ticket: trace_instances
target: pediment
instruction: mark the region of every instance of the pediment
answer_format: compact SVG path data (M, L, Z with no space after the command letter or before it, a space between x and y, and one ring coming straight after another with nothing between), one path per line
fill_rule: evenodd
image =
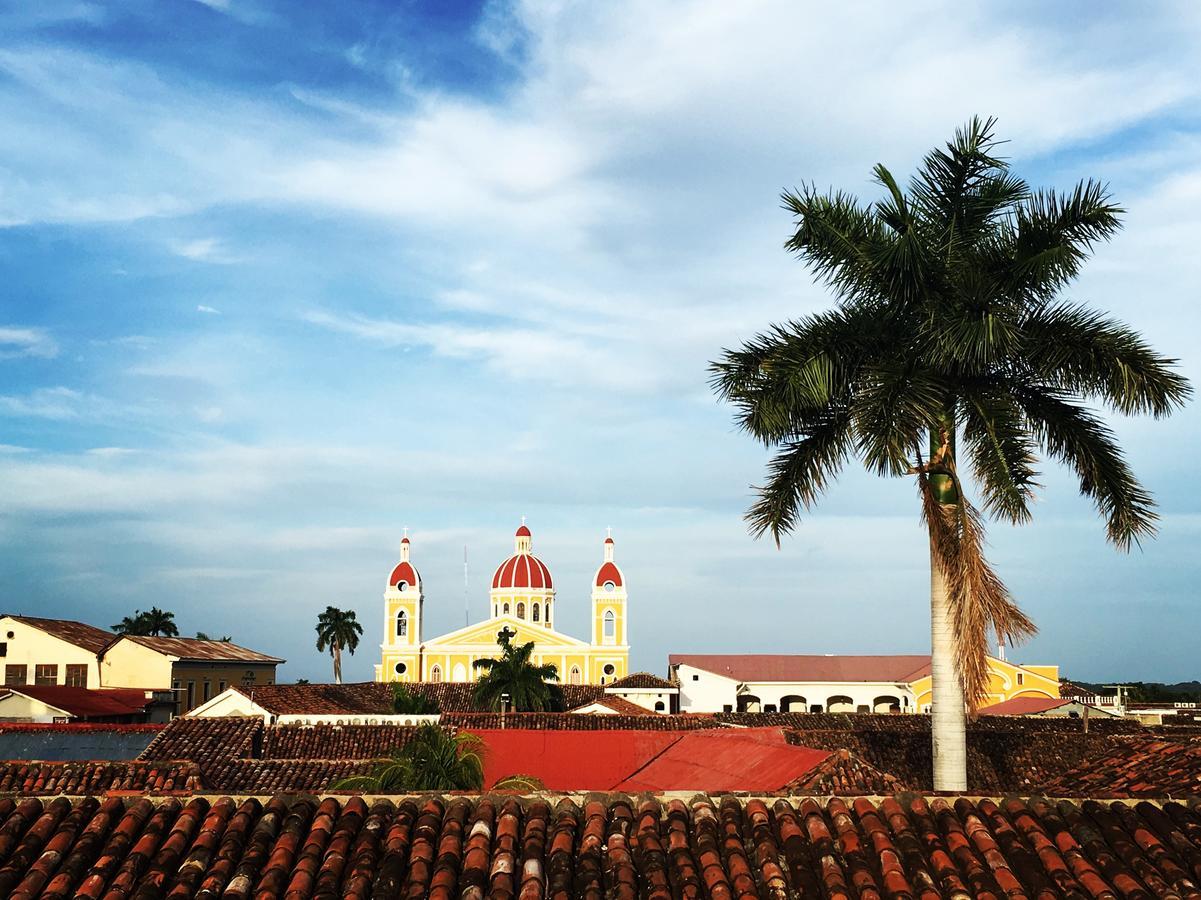
M513 633L512 641L519 644L534 641L540 652L559 648L575 650L590 647L588 643L558 632L552 629L507 615L501 615L457 630L425 642L426 649L433 648L496 646L499 633L506 628Z

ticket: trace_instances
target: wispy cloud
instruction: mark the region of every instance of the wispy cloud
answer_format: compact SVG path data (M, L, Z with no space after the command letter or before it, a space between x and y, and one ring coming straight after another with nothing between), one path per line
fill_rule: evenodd
M196 307L196 311L200 313L214 315L220 315L220 310L208 305L201 304Z
M79 392L62 386L58 387L37 389L26 395L0 395L0 414L20 418L37 418L62 421L75 419L80 416L84 396Z
M24 357L54 358L58 353L58 345L44 328L6 327L0 326L0 359Z

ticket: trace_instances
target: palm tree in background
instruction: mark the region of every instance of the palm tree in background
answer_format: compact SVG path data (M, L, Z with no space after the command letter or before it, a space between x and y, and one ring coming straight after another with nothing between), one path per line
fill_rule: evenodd
M323 653L328 648L333 660L335 683L341 684L341 656L343 649L353 655L357 648L362 629L353 610L342 610L328 605L326 610L319 615L316 627L317 637L316 648Z
M983 556L983 514L967 499L960 447L986 514L1014 524L1029 521L1037 451L1069 465L1107 522L1107 538L1122 550L1155 533L1155 503L1131 472L1109 426L1088 404L1100 404L1122 414L1169 415L1192 395L1188 382L1133 329L1085 306L1059 299L1097 243L1118 231L1122 212L1099 182L1082 181L1069 193L1031 189L995 155L994 121L974 119L947 145L928 154L905 192L882 164L873 171L885 197L867 207L848 194L806 188L782 195L798 226L786 244L839 298L835 309L777 326L723 356L711 367L716 393L736 406L736 422L775 453L748 517L754 535L771 534L779 544L853 456L879 476L914 476L930 545L931 574L934 788L966 791L965 708L973 712L987 692L989 632L1010 644L1036 631Z
M124 616L121 622L111 626L112 630L119 634L142 636L157 636L178 637L179 633L172 612L162 610L153 606L149 612L135 611L134 617Z
M425 723L418 726L405 744L380 763L371 774L343 779L334 785L334 789L357 790L386 793L429 791L482 790L484 784L483 743L477 736L465 731L454 732L434 723Z
M534 649L534 641L517 646L511 642L512 634L506 627L498 636L498 643L503 651L499 658L481 658L473 661L473 667L483 670L474 690L474 699L481 706L495 710L502 710L507 695L511 710L523 712L552 710L562 707L562 690L556 683L558 670L553 664L533 665L530 660Z

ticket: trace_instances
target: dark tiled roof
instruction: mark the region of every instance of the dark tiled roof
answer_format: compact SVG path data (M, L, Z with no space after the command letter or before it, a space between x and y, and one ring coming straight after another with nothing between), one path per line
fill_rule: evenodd
M144 760L191 760L203 764L215 758L247 758L256 756L261 743L264 724L260 717L181 718L173 719L137 758Z
M278 796L267 802L168 798L153 806L146 799L0 801L5 848L18 847L0 873L0 895L16 898L187 897L343 897L352 900L399 897L657 898L860 897L1194 897L1201 842L1199 807L1031 801L909 797L893 799L751 799L695 797L689 801L593 794L581 802L569 798L463 797L365 801L361 797L314 799Z
M1176 796L1201 796L1201 737L1180 739L1150 739L1128 742L1098 757L1087 758L1052 781L1048 786L1049 790L1083 796Z
M406 743L416 728L396 725L353 725L341 726L323 724L311 726L283 725L266 728L262 745L263 759L342 760L363 760L378 759Z
M677 684L647 672L635 672L614 681L605 686L606 691L619 690L623 688L640 689L652 689L656 688L669 689L678 688Z
M112 791L135 791L149 793L176 791L198 791L202 789L199 766L190 762L96 762L0 762L0 792L13 792L24 795L42 795L102 793Z
M237 689L274 714L313 715L383 715L392 713L393 689L391 684L371 682L344 684L280 684L250 688L236 685ZM443 712L468 712L481 710L473 698L474 684L463 682L406 684L406 689L436 701ZM561 685L566 705L570 708L604 694L603 688L595 685Z
M787 787L787 792L801 794L836 795L892 795L909 788L893 775L883 772L843 748L832 753L823 762Z
M718 726L713 717L705 715L665 715L661 714L617 715L584 715L569 713L512 713L502 716L498 713L458 713L446 714L441 717L441 723L471 730L508 728L542 730L594 730L681 731L713 728Z
M57 685L22 685L0 688L0 696L15 693L35 699L79 718L90 718L137 715L145 712L146 708L152 701L146 690L131 688L108 688L94 689Z
M271 656L228 642L183 638L131 635L123 635L128 639L158 652L176 657L184 661L246 663L271 664L283 664L285 660Z
M39 629L60 639L97 654L119 637L113 633L78 621L35 617L19 615L11 615L10 617L25 624Z

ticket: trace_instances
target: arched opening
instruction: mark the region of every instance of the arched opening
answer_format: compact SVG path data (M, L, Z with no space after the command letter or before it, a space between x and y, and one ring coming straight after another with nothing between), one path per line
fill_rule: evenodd
M878 713L889 713L900 712L901 706L901 702L898 697L891 695L882 695L874 698L873 703L873 712Z
M569 684L578 685L581 683L581 672L578 666L573 665L570 670L569 675Z
M844 695L835 695L828 698L826 704L827 711L831 713L850 713L855 711L855 703L851 697Z
M468 680L467 676L466 667L461 663L459 663L454 666L452 676L452 680L456 682L465 682Z
M400 610L397 615L396 626L396 635L399 637L406 637L408 632L408 622L406 613L404 610Z
M603 636L604 642L610 644L615 642L615 617L612 610L608 610L604 613L603 624Z
M657 701L654 705L655 712L661 713L666 711L665 705L663 701Z
M737 699L737 712L761 712L761 701L759 697L751 694L742 694Z
M519 619L525 619L525 606L524 602L518 602L516 609L516 614Z
M503 615L510 615L510 605L507 601L503 606Z
M430 669L429 678L430 682L438 683L442 681L442 672L441 668L438 664L434 664Z
M540 622L540 608L539 603L536 602L532 604L531 617L532 622Z
M781 698L779 707L781 712L805 712L807 707L807 701L805 697L797 695L786 695Z

